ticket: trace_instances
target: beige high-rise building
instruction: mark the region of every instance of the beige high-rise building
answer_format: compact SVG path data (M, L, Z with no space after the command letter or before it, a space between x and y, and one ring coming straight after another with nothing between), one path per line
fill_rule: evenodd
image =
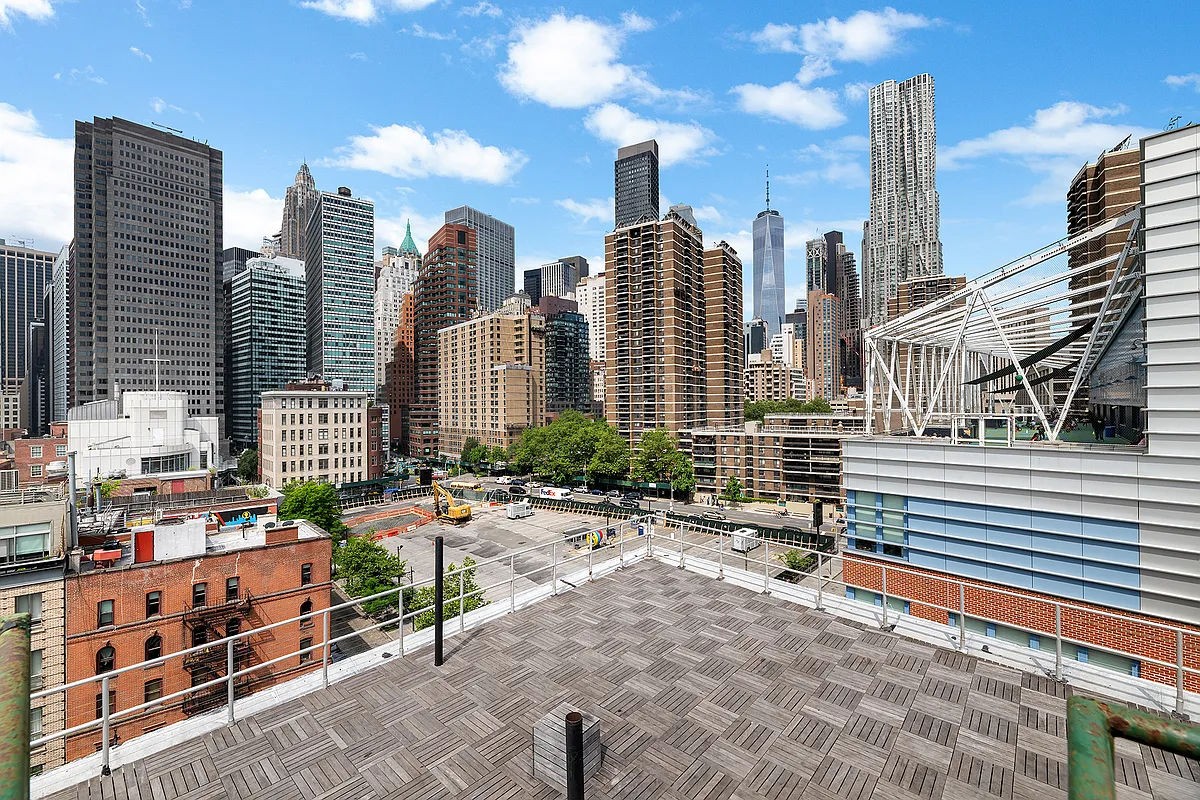
M674 206L661 221L646 221L619 228L605 236L606 314L607 337L605 418L635 447L645 431L660 427L678 431L705 423L708 399L705 380L706 350L706 329L703 238L689 206Z
M1112 149L1101 154L1094 163L1085 164L1073 179L1067 193L1067 237L1075 236L1094 226L1123 213L1141 200L1141 161L1138 141L1127 139ZM1073 311L1080 313L1097 313L1106 291L1106 284L1111 278L1116 267L1116 260L1106 265L1083 272L1070 279L1069 288L1074 290L1095 285L1094 291L1072 297ZM1086 264L1120 254L1128 237L1130 225L1124 225L1100 238L1072 249L1068 256L1068 267L1073 270Z
M776 401L791 399L807 400L807 396L804 372L800 367L775 359L770 350L764 350L756 358L752 357L745 367L744 375L745 393L744 398L745 402Z
M810 397L832 400L842 396L841 362L837 355L841 332L842 302L836 295L819 290L808 292L805 376L808 381Z
M705 303L705 333L706 353L705 374L707 389L707 417L709 424L741 424L744 418L743 390L744 346L742 330L743 308L743 265L734 248L722 241L703 252L703 272Z
M438 403L439 453L446 458L459 458L468 438L474 437L488 447L511 445L527 427L545 424L545 318L540 314L531 312L527 296L519 295L504 303L496 312L438 330Z

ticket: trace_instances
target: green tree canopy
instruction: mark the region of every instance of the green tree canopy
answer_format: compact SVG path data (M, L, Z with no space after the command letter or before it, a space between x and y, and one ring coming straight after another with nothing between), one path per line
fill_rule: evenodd
M352 597L365 597L393 588L398 583L403 583L406 561L366 536L350 537L346 543L334 549L334 561L338 579L342 581L346 592ZM394 596L365 601L362 605L365 612L374 615L397 606Z
M745 420L750 421L763 421L764 417L769 414L789 413L798 414L825 414L833 412L831 406L825 399L818 397L808 401L803 401L793 398L782 400L753 401L745 403Z
M589 419L577 411L564 411L551 425L526 429L508 452L508 464L513 470L545 476L558 483L569 483L582 474L594 479L602 477L621 478L626 475L629 465L628 446L605 421Z
M336 538L344 534L347 529L340 519L341 510L340 503L336 490L332 484L312 481L291 481L283 487L283 497L279 505L279 517L283 519L305 519L322 528Z
M488 460L489 451L487 447L474 437L468 437L465 442L460 457L460 461L463 466L469 468L473 468Z
M743 493L743 485L737 477L731 476L726 479L724 490L721 495L724 500L735 503L741 500Z
M248 482L257 481L258 477L258 453L256 449L252 448L248 448L241 453L238 458L238 472L241 478Z
M685 493L693 490L695 485L692 463L685 453L679 450L676 438L663 427L644 432L639 444L638 451L632 460L630 473L633 480L648 483L670 482L674 489Z
M459 567L451 562L446 569L444 581L444 604L442 610L443 621L457 617L460 610L460 581L461 583L461 609L465 613L487 605L490 601L483 597L477 581L476 561L468 556L463 559L463 573L453 574ZM419 631L434 624L434 612L435 588L430 585L419 588L412 593L411 599L406 598L406 609L418 610L424 608L428 609L413 618L413 631Z

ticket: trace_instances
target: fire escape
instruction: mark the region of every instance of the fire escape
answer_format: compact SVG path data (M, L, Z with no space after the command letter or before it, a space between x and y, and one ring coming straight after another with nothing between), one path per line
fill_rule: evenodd
M183 666L191 674L193 686L206 683L228 675L228 642L215 642L227 636L228 626L235 621L237 630L247 628L244 624L252 606L252 596L248 593L240 592L223 602L191 606L185 611L183 621L186 628L191 631L193 646L210 641L217 643L184 656ZM192 692L183 699L182 709L185 714L199 714L221 706L227 701L227 684L220 683ZM252 664L253 653L248 638L240 638L233 643L233 666L236 673ZM247 675L235 679L234 694L237 699L249 693L253 676Z

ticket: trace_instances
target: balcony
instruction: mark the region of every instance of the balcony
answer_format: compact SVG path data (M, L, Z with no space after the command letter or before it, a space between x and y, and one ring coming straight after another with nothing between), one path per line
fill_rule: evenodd
M222 674L227 665L228 653L226 644L215 644L204 649L191 653L184 657L183 662L184 668L192 672L209 671L217 675ZM243 668L248 664L251 653L251 649L247 639L240 639L233 643L235 669Z

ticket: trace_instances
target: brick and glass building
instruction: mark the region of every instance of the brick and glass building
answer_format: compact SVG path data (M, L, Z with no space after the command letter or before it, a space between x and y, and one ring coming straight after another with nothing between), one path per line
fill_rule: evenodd
M67 478L67 464L68 442L66 423L52 423L50 435L43 437L15 439L8 443L13 461L13 466L17 473L17 480L19 488L29 488L51 483L61 483Z
M394 333L390 357L385 367L385 401L389 409L391 441L390 447L400 453L408 453L409 430L411 423L410 415L415 396L414 330L415 322L415 295L410 291L404 295L401 301L399 319Z
M566 410L573 410L589 414L592 410L591 365L589 354L589 344L588 321L579 311L564 310L545 314L545 369L544 388L545 394L544 415L546 419L551 419Z
M399 247L384 247L380 259L376 264L377 273L374 299L375 353L376 386L381 399L385 396L387 377L387 363L392 359L397 327L400 323L403 299L409 294L419 272L421 256L412 237L411 223L407 224L405 237Z
M513 226L467 205L444 212L445 225L465 226L474 232L475 268L475 302L480 311L489 312L498 308L515 292L515 232Z
M259 467L262 484L279 489L291 481L315 481L339 485L377 479L384 473L387 443L385 436L386 408L376 402L371 392L351 391L339 383L316 380L304 383L289 384L282 390L263 392L259 414Z
M158 390L186 392L188 414L216 417L224 413L224 306L221 289L223 212L223 153L202 142L114 117L75 123L74 180L74 250L72 254L69 305L71 406L115 398L118 391Z
M777 401L792 399L806 400L807 396L806 384L803 369L782 360L777 360L770 350L764 350L746 364L744 374L744 402Z
M440 397L439 331L443 328L472 319L478 307L477 302L476 231L467 225L446 224L431 237L414 290L414 325L413 348L415 386L408 430L408 456L436 458L440 450L438 441Z
M745 357L742 334L743 304L742 262L731 245L722 241L703 251L703 277L705 300L705 365L707 418L710 424L739 424L744 418L743 392Z
M281 522L275 518L275 499L266 499L212 512L188 514L122 532L97 532L99 541L89 538L90 530L81 528L82 555L67 570L64 593L69 610L66 625L66 683L103 676L113 670L147 661L152 664L111 677L107 705L110 713L149 704L148 708L112 723L112 740L115 745L225 704L228 686L222 682L170 700L169 695L227 676L229 649L225 637L328 608L330 601L331 540L326 532L304 520ZM325 641L321 619L300 620L233 643L234 669L241 671ZM321 660L320 650L265 666L235 680L235 696L241 697L316 668ZM97 721L104 707L100 680L67 691L67 727ZM68 736L65 749L68 761L100 750L102 734L99 727ZM182 657L170 655L209 642L213 646Z

